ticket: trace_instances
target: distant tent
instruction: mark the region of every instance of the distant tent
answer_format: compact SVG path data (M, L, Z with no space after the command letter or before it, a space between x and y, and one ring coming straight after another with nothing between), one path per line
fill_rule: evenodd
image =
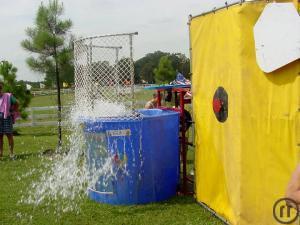
M33 87L29 84L26 84L26 90L31 90L32 88Z
M173 85L179 85L177 84L182 85L189 85L191 84L190 80L186 79L183 74L182 74L178 72L176 76L176 79L173 81L169 83Z
M44 89L45 87L46 86L42 83L39 84L41 89Z

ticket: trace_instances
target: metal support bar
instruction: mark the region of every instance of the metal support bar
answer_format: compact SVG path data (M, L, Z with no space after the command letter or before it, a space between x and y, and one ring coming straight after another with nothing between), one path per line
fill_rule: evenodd
M159 89L157 92L157 101L158 101L157 105L160 106L161 106L161 92Z
M236 5L240 5L244 3L245 1L246 0L242 0L228 4L225 3L225 5L220 7L216 7L209 11L204 12L200 14L193 16L191 16L191 20L192 19L202 16L213 13L217 13L216 12L222 9L226 9L225 8L227 9L232 6ZM249 2L262 1L260 0L254 0L250 1L246 1Z
M228 225L230 225L230 224L227 220L220 216L213 210L210 208L205 204L201 202L198 202L199 206L200 205L211 213L213 214L213 216L217 217L219 219L224 223Z
M138 35L138 32L132 32L134 33L129 33L113 34L103 35L91 36L75 40L74 43L85 40L90 39L99 38L108 37L117 36L121 36L130 35L130 36L134 35Z
M105 46L91 45L87 46L89 45L84 45L86 46L94 48L98 48L111 49L122 49L122 47L120 46Z

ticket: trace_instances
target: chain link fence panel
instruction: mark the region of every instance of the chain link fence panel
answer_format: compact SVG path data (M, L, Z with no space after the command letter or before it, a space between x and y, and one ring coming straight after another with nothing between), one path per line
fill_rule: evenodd
M75 76L75 103L78 108L82 109L82 115L94 118L113 119L135 119L139 118L139 114L135 112L134 89L134 73L133 50L133 38L137 33L107 35L84 38L74 41L74 54Z

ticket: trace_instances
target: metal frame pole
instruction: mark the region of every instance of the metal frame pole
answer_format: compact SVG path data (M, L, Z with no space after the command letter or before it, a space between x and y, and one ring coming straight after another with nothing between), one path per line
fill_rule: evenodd
M90 42L88 46L87 53L87 60L88 70L88 74L89 82L91 86L90 86L88 91L89 95L90 98L92 102L91 101L92 105L92 111L94 108L94 97L95 97L93 93L93 89L92 85L94 84L92 76L92 50L93 46L92 42L92 38L90 38Z
M184 97L185 93L184 91L180 91L179 95L180 99L180 108L181 126L181 149L182 165L183 183L182 190L185 195L187 192L187 169L186 164L187 154L186 135L185 117L184 108Z
M131 106L133 112L134 110L135 101L134 96L134 70L133 53L133 35L135 34L129 34L129 38L130 52L130 64L131 62L130 68L131 84L131 97L132 99Z
M189 49L190 67L190 78L192 81L193 77L193 72L192 59L193 61L192 52L192 48L191 31L191 25L192 15L189 15L188 20L188 25L189 43ZM194 122L191 128L192 130L192 143L194 147L195 145L194 146L195 141L194 139L195 137L195 124ZM194 148L194 170L196 167L196 148ZM194 182L193 187L194 185L194 192L195 194L196 186L196 172L194 172ZM194 110L193 105L191 102L192 120L194 120ZM193 88L191 84L191 89L190 89L193 94ZM193 100L194 99L190 100L193 101Z
M117 89L116 91L117 96L118 95L120 87L120 80L118 70L119 54L119 48L117 47L114 49L116 50L116 54L115 67L115 76L116 82L115 80Z
M157 90L157 106L159 106L160 108L161 104L161 91L159 90Z

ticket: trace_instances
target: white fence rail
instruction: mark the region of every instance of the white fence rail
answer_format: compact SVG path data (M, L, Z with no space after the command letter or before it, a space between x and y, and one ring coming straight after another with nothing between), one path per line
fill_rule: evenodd
M42 96L51 95L55 95L57 94L57 90L45 89L43 90L42 88L41 90L31 91L32 95L35 96ZM61 94L69 94L74 93L74 89L61 89Z
M48 106L44 107L32 107L25 110L29 113L29 115L26 121L18 120L14 126L15 127L21 127L42 126L46 126L57 125L57 106ZM68 106L63 106L62 109L62 120L63 118L62 125L66 125L66 121L64 119L69 113L70 107ZM44 111L50 111L50 113L40 113Z
M39 90L31 91L32 95L35 96L40 96L55 95L57 94L57 90L55 89L43 89ZM154 85L152 84L146 84L148 85L141 84L138 84L134 85L134 87L135 92L136 92L144 90L144 87ZM68 88L63 88L65 89L61 89L61 94L73 94L75 92L74 89Z
M57 106L47 106L43 107L35 107L27 108L26 111L27 111L29 115L27 119L28 120L18 120L14 126L15 127L23 127L46 126L56 126L57 124ZM57 94L56 90L48 90L44 90L36 91L32 91L32 94L35 96L52 95L56 95ZM65 118L69 115L70 107L71 106L63 106L62 109L62 124L63 126L67 124L67 120ZM135 92L143 91L145 86L149 86L150 85L146 85L138 84L139 85L135 85ZM73 94L75 90L71 89L61 89L61 93L64 94ZM139 107L143 107L145 105L146 101L147 100L143 101L137 101L136 103ZM45 111L50 111L49 113ZM130 104L130 102L127 103ZM45 112L44 114L43 111Z
M27 119L25 120L17 120L15 125L14 123L14 127L25 127L46 126L53 126L57 125L57 106L46 106L44 107L35 107L27 108L26 110L29 114ZM67 118L70 113L70 106L62 106L62 126L68 125L67 124L67 120L64 118ZM144 105L146 101L138 101L137 104ZM44 111L51 111L48 113L41 113Z

